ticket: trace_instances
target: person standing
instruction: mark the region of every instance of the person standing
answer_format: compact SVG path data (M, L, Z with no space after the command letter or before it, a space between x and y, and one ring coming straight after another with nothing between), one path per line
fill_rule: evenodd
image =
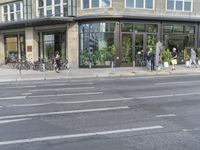
M175 70L176 69L177 61L177 55L176 48L173 48L172 51L172 61L171 59L172 66L172 70Z
M60 67L60 56L59 51L56 51L55 61L56 63L56 68L55 69L57 73L59 73Z
M190 57L190 68L193 62L195 66L196 67L197 67L196 58L196 53L194 49L195 48L191 48Z
M151 47L147 54L147 59L150 63L151 71L155 70L154 69L155 63L155 55Z

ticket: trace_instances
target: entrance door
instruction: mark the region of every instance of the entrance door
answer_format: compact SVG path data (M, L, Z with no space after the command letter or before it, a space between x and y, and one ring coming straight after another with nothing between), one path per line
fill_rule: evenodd
M144 61L145 57L144 58L145 50L144 38L145 37L144 34L135 34L134 37L134 49L133 47L134 51L134 57L133 55L135 62L135 66L144 66L145 60Z
M123 32L122 37L121 46L122 44L121 51L121 66L132 66L133 58L133 34L124 33Z

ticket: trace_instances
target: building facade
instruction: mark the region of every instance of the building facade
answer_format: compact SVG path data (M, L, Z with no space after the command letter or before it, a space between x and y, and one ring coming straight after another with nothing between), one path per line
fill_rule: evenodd
M91 64L94 67L109 67L113 61L116 67L130 66L134 65L139 66L146 52L149 48L155 48L156 42L160 41L168 48L176 47L178 51L178 63L184 63L184 50L192 47L196 48L200 47L200 9L200 0L5 0L0 2L0 63L14 62L18 59L25 58L34 61L41 59L47 61L53 58L56 50L61 53L62 58L67 58L71 67L77 68L80 67L87 67Z

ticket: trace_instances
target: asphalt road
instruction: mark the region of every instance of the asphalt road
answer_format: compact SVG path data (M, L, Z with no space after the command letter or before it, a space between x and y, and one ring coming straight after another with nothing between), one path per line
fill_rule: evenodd
M8 82L0 83L0 150L199 150L200 148L200 86L200 75L176 75L172 76L134 77L86 79L66 80L36 81L17 82Z

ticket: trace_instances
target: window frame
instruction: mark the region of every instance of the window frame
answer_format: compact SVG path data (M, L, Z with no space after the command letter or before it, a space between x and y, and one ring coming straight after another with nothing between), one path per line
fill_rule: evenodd
M18 21L23 20L24 16L23 11L24 7L23 9L23 1L17 1L15 2L9 3L2 5L1 6L2 10L1 8L2 16L2 21L5 22L14 21ZM11 11L10 6L13 5L13 11ZM20 9L18 11L17 9L17 5L19 5ZM6 6L7 10L7 12L4 12ZM12 20L11 16L12 14L13 18ZM5 19L5 16L7 16L7 19Z
M84 10L91 9L104 8L111 8L112 6L112 0L108 0L110 1L110 6L106 7L107 6L103 6L103 1L105 0L99 0L99 7L92 7L92 0L88 0L89 2L89 7L87 8L82 7L84 6L83 1L84 0L81 0L81 9Z
M51 4L53 5L49 5L47 6L46 0L43 0L43 6L41 7L39 7L39 0L36 0L36 17L40 18L43 17L67 17L68 15L68 9L67 11L67 15L65 15L64 8L64 6L68 7L69 3L68 5L69 1L64 2L66 1L64 0L60 0L60 3L56 4L55 1L56 0L51 0ZM60 7L60 12L58 16L58 12L56 15L55 9L56 7ZM47 15L47 11L49 8L52 12L52 14L51 15ZM40 16L40 11L38 10L43 9L43 16Z
M134 7L127 7L127 0L124 0L124 8L133 9L141 9L150 10L154 10L155 8L155 0L151 0L153 1L152 8L147 8L146 5L146 0L143 0L143 7L136 7L136 0L131 0L134 1L134 5L133 3Z
M166 8L165 6L166 11L170 11L168 12L172 11L181 12L193 12L193 0L172 0L174 4L173 7L173 9L169 9L167 8L168 2L168 0L166 0L166 5L165 3ZM182 8L183 9L179 10L176 9L177 5L176 5L178 1L182 1ZM190 10L185 10L185 3L187 2L191 3L191 7Z

